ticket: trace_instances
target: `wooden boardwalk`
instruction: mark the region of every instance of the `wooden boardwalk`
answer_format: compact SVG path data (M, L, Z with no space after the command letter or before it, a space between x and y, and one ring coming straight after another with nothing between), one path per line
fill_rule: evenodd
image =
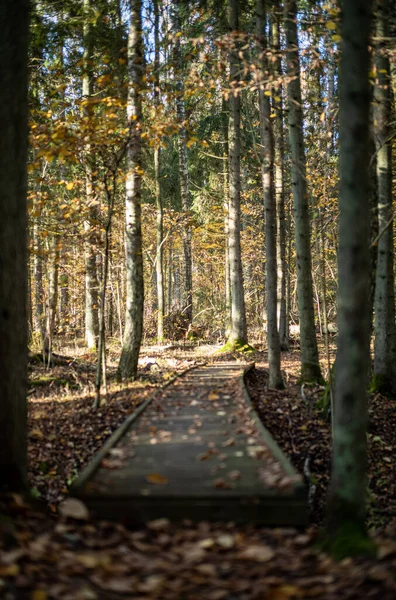
M83 472L73 487L73 495L81 499L99 517L132 522L143 522L157 518L236 521L270 525L304 525L307 521L307 499L303 483L279 448L260 422L250 403L243 381L243 375L251 367L233 362L213 364L190 370L157 395L150 404L140 409L140 414L127 420Z

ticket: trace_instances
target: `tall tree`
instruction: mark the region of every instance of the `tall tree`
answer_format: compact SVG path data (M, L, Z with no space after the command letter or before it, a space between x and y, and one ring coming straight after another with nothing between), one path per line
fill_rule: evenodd
M85 334L87 346L91 348L96 348L99 330L98 307L99 303L98 296L99 285L96 262L97 244L97 223L98 219L97 200L94 187L94 160L88 144L86 149L85 172L87 209L87 217L84 222L85 238ZM85 118L90 119L92 108L90 101L94 90L93 85L93 35L92 26L93 20L91 0L83 0L83 42L84 46L83 59L83 67L82 94L86 103L83 109Z
M277 226L277 273L278 299L278 321L280 345L281 350L287 350L289 346L289 328L287 294L287 285L288 271L286 257L286 241L287 235L285 201L285 176L284 153L284 120L283 97L282 68L282 61L280 49L280 8L276 2L272 12L272 44L276 59L274 66L275 83L274 88L275 113L274 124L274 180L276 200Z
M118 379L134 379L136 375L143 328L143 318L144 296L141 216L142 143L141 133L142 119L142 93L144 62L142 32L142 0L131 0L131 17L128 41L128 88L127 115L130 128L130 139L128 144L126 157L127 163L126 190L126 227L125 231L126 241L126 311L124 340L118 370Z
M308 206L308 194L306 174L306 163L303 128L303 111L301 91L299 48L297 25L297 11L296 0L285 0L285 27L287 39L288 108L288 120L292 167L292 184L294 207L297 278L297 290L300 331L301 355L301 380L306 381L320 381L321 377L315 328L313 297L311 246L310 235L310 222Z
M266 276L267 287L266 291L267 307L267 335L269 370L269 385L273 388L283 388L280 366L280 346L277 322L277 267L276 244L276 207L274 183L274 142L271 118L271 109L270 100L262 84L259 90L259 109L260 119L262 175L265 215ZM267 49L266 33L265 29L266 23L266 0L256 0L256 29L259 46L259 53L261 60L263 77L268 74Z
M161 147L157 142L154 152L155 190L157 213L157 220L156 224L157 228L156 253L156 277L157 299L157 334L158 342L162 342L164 338L164 318L165 308L163 262L163 203L162 198ZM159 36L160 16L158 4L160 0L154 0L154 50L155 54L154 59L154 103L157 110L159 109L160 101L160 78L159 74L160 66L160 41Z
M240 94L238 90L239 74L239 64L237 44L237 36L239 24L238 11L238 0L229 0L228 11L229 29L231 33L230 44L231 44L229 64L230 74L231 92L229 102L229 134L228 138L229 156L229 191L228 248L231 306L231 329L227 344L231 347L247 344L247 330L242 267L240 235L241 226L240 221L241 168L240 164L241 142L241 133Z
M332 479L328 507L328 543L333 553L339 556L369 550L371 546L365 536L366 460L366 430L367 420L366 393L370 355L369 350L370 329L369 292L370 263L369 248L370 225L369 202L370 187L369 178L369 128L370 116L369 53L368 49L371 20L371 3L367 0L343 0L342 5L343 14L341 27L342 43L342 53L340 67L340 172L339 269L338 314L339 330L335 387L335 405Z
M374 306L375 322L374 371L376 388L386 392L396 393L396 342L394 274L392 183L392 140L390 124L391 120L391 86L389 57L386 46L389 34L389 29L388 25L390 17L389 0L378 0L377 6L376 35L377 40L375 61L376 71L376 81L374 89L374 125L376 152L378 217L379 238L377 244L378 250L377 259Z
M0 482L1 489L20 490L26 488L26 447L27 335L27 321L26 306L27 302L26 193L27 127L28 114L27 89L28 19L29 0L6 0L0 3L0 20L2 31L0 42L0 71L2 78L0 89L0 182L1 189L0 198L0 399Z
M193 298L192 291L192 234L189 213L191 209L191 203L189 177L187 141L186 114L184 95L184 78L183 59L180 42L180 34L181 22L180 13L182 4L182 0L174 0L172 11L172 15L174 34L174 64L176 88L176 107L178 130L179 176L180 193L182 208L187 220L183 232L183 257L184 261L183 302L183 311L190 323L192 320L192 302Z

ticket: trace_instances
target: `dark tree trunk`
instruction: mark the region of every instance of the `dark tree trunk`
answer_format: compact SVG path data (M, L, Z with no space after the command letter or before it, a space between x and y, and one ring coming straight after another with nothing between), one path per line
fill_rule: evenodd
M27 136L27 78L28 28L28 0L4 0L0 5L1 34L0 39L0 71L1 75L0 98L0 269L0 483L0 489L17 491L25 488L27 484L26 471L26 427L27 345L27 320L26 307L27 301L26 184Z
M371 19L370 1L364 0L344 0L342 4L343 14L341 33L343 42L340 69L340 220L339 243L338 341L334 404L333 458L332 479L328 507L328 535L332 552L338 556L368 551L372 548L365 536L364 522L365 518L367 485L366 454L367 416L366 395L370 355L369 274L370 261L369 250L370 224L369 197L370 193L369 172L369 127L370 117L369 54L368 50Z

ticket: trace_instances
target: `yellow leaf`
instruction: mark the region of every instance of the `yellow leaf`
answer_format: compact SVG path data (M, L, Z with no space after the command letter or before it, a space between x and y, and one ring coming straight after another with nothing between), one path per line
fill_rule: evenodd
M158 473L152 473L148 475L145 478L147 482L156 485L167 485L169 482L168 478Z
M336 30L337 28L337 26L335 22L333 21L328 21L326 24L326 28L331 31Z
M67 182L66 185L66 189L68 190L72 190L74 186L74 183L72 182Z
M336 34L332 36L332 41L336 43L338 43L342 41L342 39L341 35L337 34Z
M10 565L0 565L0 577L14 577L18 574L20 569L18 564L12 564Z
M302 598L302 589L293 585L286 584L272 589L270 594L271 600L289 600L293 599Z
M182 33L181 31L180 31L176 33L175 36L176 37L181 37Z
M271 96L271 92L268 90L267 89L264 93L265 96Z
M281 97L279 96L275 96L274 99L276 102L281 102Z
M41 589L36 589L38 590L34 590L32 594L32 600L47 600L48 596L47 592L45 590Z
M212 401L216 401L220 398L219 394L215 393L216 392L210 392L208 396L208 400Z

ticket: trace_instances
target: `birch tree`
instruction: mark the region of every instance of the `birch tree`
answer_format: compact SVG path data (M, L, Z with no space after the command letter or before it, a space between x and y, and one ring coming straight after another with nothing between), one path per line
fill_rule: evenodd
M98 220L97 203L95 196L93 159L89 145L86 146L85 181L87 208L87 217L84 221L85 241L84 245L85 259L85 337L88 348L96 348L99 330L98 307L98 292L99 286L96 262L96 224ZM82 95L86 103L83 109L84 117L89 120L92 110L90 102L93 92L93 44L91 4L91 0L84 0L83 5L84 16L83 29L83 41L84 45L83 60L83 67L84 71L82 83Z
M126 227L125 231L126 241L126 308L124 340L118 370L118 379L134 379L136 375L143 328L143 313L144 299L141 212L142 145L141 133L142 113L142 103L141 94L142 90L144 57L143 52L142 31L141 0L131 0L131 18L128 42L128 88L127 115L130 128L130 137L126 157L127 166L126 185Z
M264 85L259 88L259 103L261 146L261 163L265 216L266 277L267 321L267 335L269 370L269 387L274 388L283 388L283 383L280 368L280 346L277 322L277 267L276 244L276 206L274 184L274 143L271 119L271 109L269 97L265 94ZM264 77L268 71L266 48L266 35L265 31L266 13L265 0L256 0L256 30L263 73Z

